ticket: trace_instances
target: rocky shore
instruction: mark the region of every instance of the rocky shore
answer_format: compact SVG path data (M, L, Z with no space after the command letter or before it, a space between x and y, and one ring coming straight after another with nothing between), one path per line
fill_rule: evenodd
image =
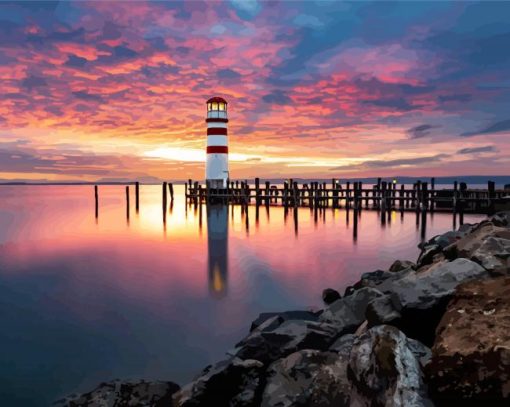
M297 311L261 314L252 324L249 334L232 349L225 360L206 368L191 382L181 387L171 382L112 382L102 384L92 392L58 401L57 406L180 406L232 406L290 407L295 406L454 406L510 406L510 212L503 212L475 225L462 225L458 231L451 231L435 237L421 245L421 253L416 262L398 260L388 269L363 274L357 283L347 288L343 296L332 288L324 290L323 297L325 308L319 312Z

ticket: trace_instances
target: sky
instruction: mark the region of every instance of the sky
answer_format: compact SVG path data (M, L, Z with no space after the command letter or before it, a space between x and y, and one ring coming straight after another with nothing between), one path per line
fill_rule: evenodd
M204 178L206 134L206 99L220 95L228 101L230 170L231 178L265 177L344 178L382 176L508 175L510 156L510 2L393 2L283 1L233 0L229 1L135 2L0 2L0 180L57 181L154 181Z

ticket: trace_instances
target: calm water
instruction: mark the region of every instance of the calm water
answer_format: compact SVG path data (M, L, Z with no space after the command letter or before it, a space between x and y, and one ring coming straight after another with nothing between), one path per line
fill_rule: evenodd
M326 286L341 289L357 280L361 273L389 266L396 257L416 260L421 235L414 213L393 213L383 226L377 211L363 211L355 231L352 211L328 209L316 216L306 207L286 215L283 208L273 207L267 212L262 206L257 220L255 207L249 207L248 216L238 207L186 209L181 187L176 187L176 198L163 223L160 186L141 186L140 213L135 213L133 194L130 215L126 220L125 192L123 186L100 186L99 218L95 220L93 188L89 186L0 186L0 382L0 406L44 406L62 395L88 390L100 382L116 378L168 379L183 383L209 363L219 360L248 330L251 321L261 312L316 307L321 306L321 292ZM427 218L427 237L452 229L452 215L437 213ZM482 216L466 216L465 222L474 222Z

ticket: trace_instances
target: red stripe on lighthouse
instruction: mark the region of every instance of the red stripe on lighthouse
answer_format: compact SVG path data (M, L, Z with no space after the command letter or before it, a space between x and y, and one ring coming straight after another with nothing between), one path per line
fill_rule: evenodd
M207 154L217 153L221 153L228 154L228 147L226 146L208 146L207 149Z
M207 131L207 135L227 135L227 128L222 128L216 127L218 128L208 128Z

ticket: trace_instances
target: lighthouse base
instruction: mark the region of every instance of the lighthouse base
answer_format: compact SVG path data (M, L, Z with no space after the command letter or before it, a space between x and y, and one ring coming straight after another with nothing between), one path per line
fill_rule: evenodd
M228 182L228 180L226 179L209 179L205 181L208 188L227 188Z

